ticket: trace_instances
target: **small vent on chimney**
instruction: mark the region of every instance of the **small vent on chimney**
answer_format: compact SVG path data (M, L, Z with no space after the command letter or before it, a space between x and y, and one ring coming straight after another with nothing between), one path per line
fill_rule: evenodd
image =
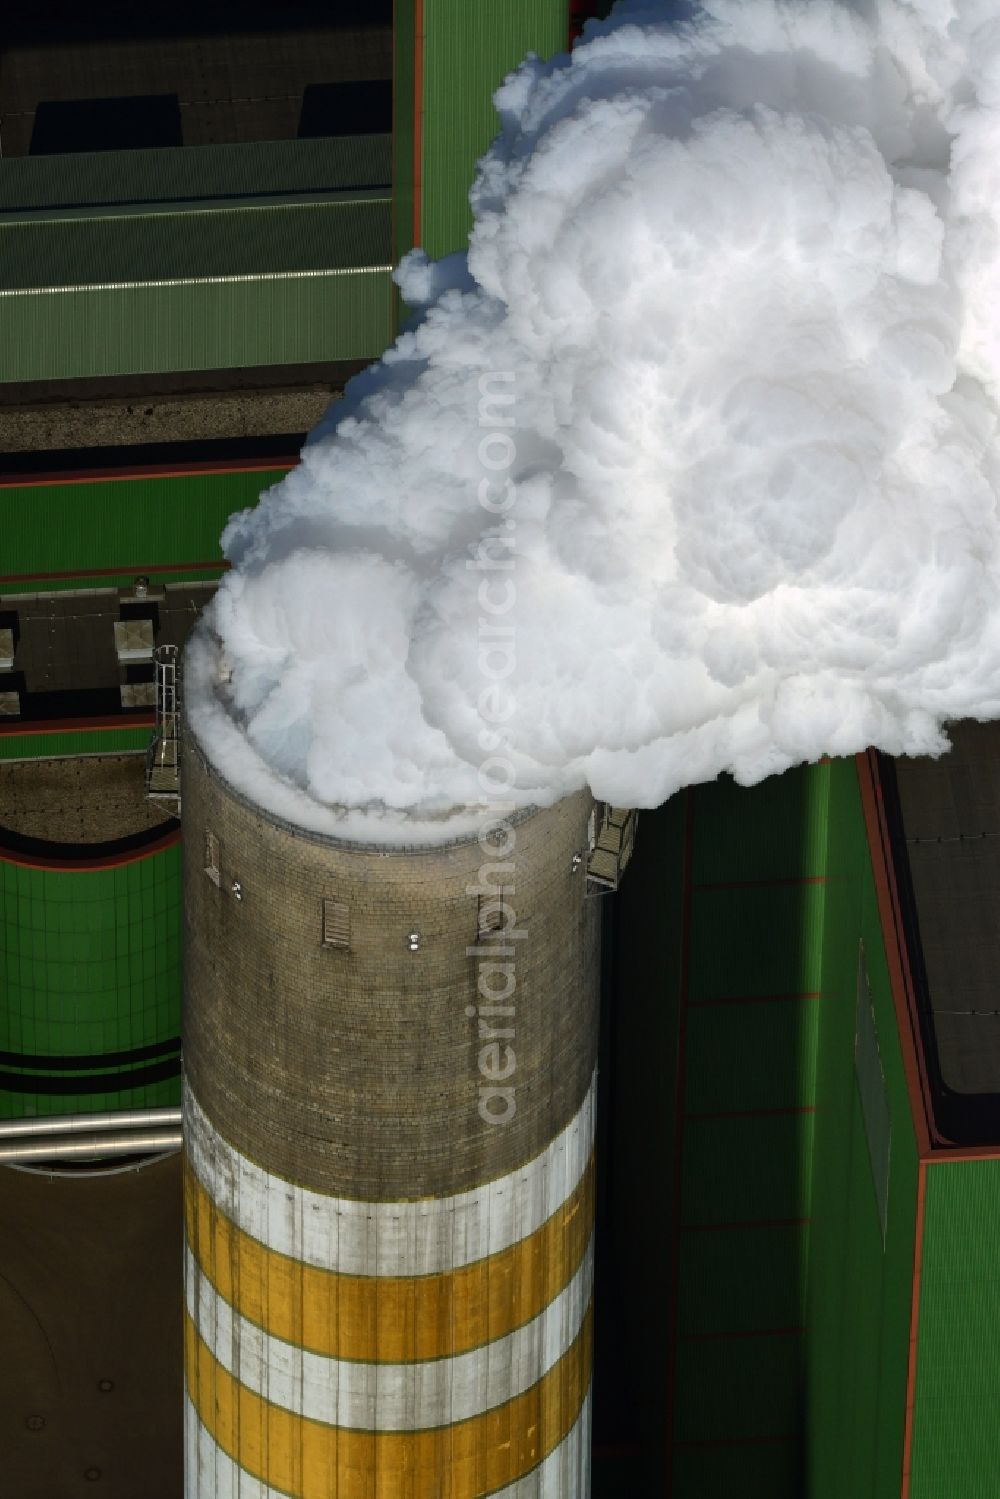
M350 949L350 911L347 903L336 899L323 897L322 902L322 945L344 949Z
M504 892L501 886L496 895L485 895L480 893L477 898L477 936L482 937L502 930L504 925L503 915L504 909Z

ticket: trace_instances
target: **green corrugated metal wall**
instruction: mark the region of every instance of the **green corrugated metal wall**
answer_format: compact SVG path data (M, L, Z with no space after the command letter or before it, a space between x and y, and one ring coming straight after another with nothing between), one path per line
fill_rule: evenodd
M394 259L397 263L413 246L414 166L414 112L415 90L414 64L416 41L416 0L394 0L393 40L394 60L393 91L393 170L392 225Z
M389 154L386 137L366 137L356 141L292 142L183 150L112 154L0 164L0 383L351 360L377 357L391 336L393 315L391 193L386 184Z
M916 1147L854 762L838 761L830 766L829 846L817 1078L808 1308L807 1492L811 1499L898 1499L900 1490L916 1204ZM886 1240L883 1245L854 1061L859 937L864 943L880 1055L885 1076L892 1130ZM956 1490L949 1485L925 1492L925 1499L951 1499Z
M673 1138L681 977L686 798L680 793L657 810L642 813L634 855L618 894L602 898L613 976L604 986L598 1097L598 1229L597 1252L594 1499L666 1494L667 1468L664 1431L667 1408L672 1289L671 1283Z
M927 1172L918 1331L910 1499L996 1499L1000 1486L1000 1159L932 1163Z
M0 1050L61 1058L132 1049L180 1036L181 965L180 929L181 917L180 848L176 846L114 869L95 871L52 871L22 867L0 860L0 935L4 1001L0 1017ZM141 1087L112 1092L50 1093L0 1089L0 1118L178 1102L178 1077Z
M382 190L345 195L329 200L235 205L203 204L187 209L140 210L124 204L83 216L37 217L11 223L0 215L0 288L16 303L18 291L41 293L70 288L154 286L183 281L206 283L219 279L252 282L256 279L314 273L323 279L340 272L345 280L388 266L390 211L389 194ZM175 330L170 347L177 347L186 330Z
M745 791L726 781L693 788L688 984L684 1013L682 1159L672 1491L676 1499L713 1499L737 1492L746 1499L896 1499L900 1485L916 1193L916 1152L854 761L845 760L803 768ZM883 1245L854 1065L858 953L864 941L893 1129L887 1236Z
M798 1499L799 1449L816 1047L823 934L829 765L800 769L747 790L725 780L691 789L688 970L683 1020L683 1101L672 1493L679 1499L712 1499L737 1492L745 1499Z
M106 577L79 579L79 586L94 587L116 582L120 568L123 581L130 581L136 567L223 560L219 544L220 534L230 514L256 503L261 493L282 478L285 470L258 471L0 487L0 534L4 537L2 571L7 575L111 569ZM0 593L49 588L48 583L0 584ZM184 575L169 574L176 581ZM75 586L72 578L63 586Z
M216 284L142 285L6 296L0 299L0 381L26 381L366 359L378 357L392 337L393 302L390 276L384 269L351 273L307 275Z
M468 0L424 0L425 30L423 116L424 158L434 168L425 172L422 198L423 246L432 257L463 247L472 223L467 198L475 164L495 136L499 125L491 96L504 77L530 50L545 58L567 49L569 18L567 0L506 0L502 6L468 4Z
M476 163L499 130L491 95L506 76L531 50L546 58L568 47L569 11L567 0L507 0L501 5L470 4L467 0L424 0L422 125L421 244L433 258L464 247L472 221L467 201ZM399 78L407 69L407 49L415 44L415 0L398 0L395 9L397 70L395 127L398 138L396 161L397 257L412 246L413 160L412 91Z
M0 974L4 979L0 1009L0 1051L66 1057L130 1050L179 1037L181 990L181 871L177 846L110 870L46 871L0 861ZM3 567L11 573L121 568L121 575L61 580L64 586L126 582L138 568L219 559L219 535L230 513L255 503L262 491L282 478L282 470L0 487L0 533L5 536ZM179 1084L175 1078L113 1092L66 1093L22 1092L0 1086L0 1117L176 1103ZM124 727L107 730L0 735L1 758L104 753L145 747L149 731ZM8 594L59 584L4 584Z
M0 216L35 212L56 218L64 216L67 208L171 202L345 190L391 185L391 147L388 135L360 136L250 142L3 158L0 162Z
M131 728L41 733L0 733L0 760L8 760L79 756L94 754L112 754L146 749L151 732L144 728Z

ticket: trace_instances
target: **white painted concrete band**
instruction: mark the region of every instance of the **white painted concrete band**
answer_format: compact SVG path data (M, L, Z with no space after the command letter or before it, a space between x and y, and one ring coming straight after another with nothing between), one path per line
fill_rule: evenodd
M475 1417L527 1391L549 1372L571 1346L580 1331L592 1295L593 1283L593 1238L571 1283L533 1320L509 1334L461 1355L405 1365L341 1360L310 1352L273 1336L234 1311L200 1271L189 1248L186 1253L185 1278L187 1309L200 1335L220 1364L239 1382L272 1403L313 1420L341 1427L394 1432L444 1426Z
M334 1197L294 1185L244 1157L215 1131L187 1083L184 1088L184 1141L190 1166L220 1211L243 1232L273 1250L318 1268L354 1275L431 1275L455 1269L506 1249L535 1232L573 1193L584 1175L593 1147L596 1098L596 1072L582 1106L572 1120L539 1156L516 1171L475 1189L448 1197L406 1202L372 1203Z
M285 1491L274 1489L244 1471L223 1452L200 1421L193 1403L185 1392L185 1499L287 1499ZM590 1395L588 1391L579 1417L561 1444L530 1474L499 1491L494 1491L489 1499L590 1499ZM329 1499L337 1499L332 1491Z

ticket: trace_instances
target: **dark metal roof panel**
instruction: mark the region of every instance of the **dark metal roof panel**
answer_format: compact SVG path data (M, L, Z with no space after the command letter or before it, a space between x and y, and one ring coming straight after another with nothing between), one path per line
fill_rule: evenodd
M0 214L33 213L53 209L100 207L349 190L391 185L391 135L369 135L301 140L15 158L0 160Z
M897 876L912 913L911 958L931 1040L930 1068L955 1106L961 1096L972 1127L970 1108L975 1099L980 1126L989 1116L994 1128L1000 1121L1000 1000L997 986L1000 952L1000 724L965 721L948 726L953 748L939 759L901 757L894 762L902 847L897 850Z
M369 199L350 198L327 202L196 210L176 213L74 220L0 224L0 292L206 280L221 277L255 277L294 272L367 269L391 264L391 211L389 195Z

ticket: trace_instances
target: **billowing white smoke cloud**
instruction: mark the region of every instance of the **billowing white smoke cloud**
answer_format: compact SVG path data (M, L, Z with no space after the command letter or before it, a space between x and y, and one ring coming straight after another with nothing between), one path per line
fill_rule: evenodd
M867 15L807 0L713 0L678 19L653 2L624 5L568 58L527 62L498 93L503 132L481 165L469 253L435 265L415 253L397 273L407 301L423 314L312 435L299 468L228 526L223 543L233 564L210 615L232 680L219 689L216 646L204 630L189 654L189 702L209 751L248 792L297 821L351 832L334 807L411 815L407 833L452 808L492 800L513 766L515 803L545 803L585 784L616 805L654 806L680 786L728 771L748 783L801 761L876 745L894 753L940 753L945 719L1000 716L1000 19L993 0L885 0Z

